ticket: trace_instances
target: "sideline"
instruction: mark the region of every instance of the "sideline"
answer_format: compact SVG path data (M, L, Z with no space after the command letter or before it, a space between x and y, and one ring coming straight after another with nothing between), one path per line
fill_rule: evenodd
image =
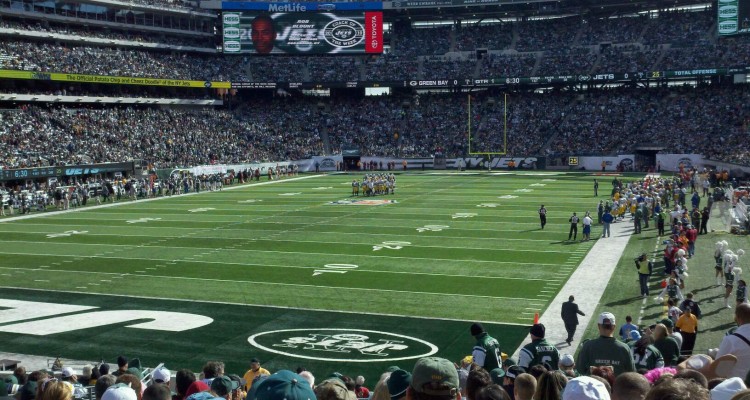
M605 239L599 238L583 260L540 317L540 323L544 324L546 329L546 339L560 350L561 355L567 353L574 355L584 332L592 319L596 319L597 315L592 315L596 310L617 265L626 247L634 229L633 224L626 221L611 224L611 236ZM579 305L579 309L587 315L579 317L579 324L570 347L565 341L567 334L560 313L562 303L567 302L570 295L575 296L575 303ZM528 335L512 355L517 361L521 348L530 342L532 338ZM601 232L601 228L592 230L592 234L596 231Z
M136 200L98 205L82 207L67 210L39 212L32 214L13 217L8 217L0 219L0 223L17 221L21 220L61 215L68 213L79 212L126 205L169 199L181 198L209 193L218 193L222 191L237 190L255 186L259 186L278 183L302 180L325 176L336 175L334 174L318 174L316 175L304 176L280 180L265 181L261 182L225 187L220 191L212 191L192 192L185 194L170 196L166 196Z

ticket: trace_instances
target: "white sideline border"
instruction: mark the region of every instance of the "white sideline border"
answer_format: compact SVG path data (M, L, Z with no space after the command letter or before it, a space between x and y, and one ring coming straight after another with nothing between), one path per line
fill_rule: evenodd
M209 193L216 193L220 191L210 191L194 192L172 196L165 196L122 202L82 207L67 210L39 212L27 215L22 215L15 217L9 217L0 219L0 223L10 222L28 219L48 217L49 216L56 216L76 212L83 212L91 210L121 206L168 199L181 198ZM339 173L333 173L329 174L320 174L290 178L281 180L281 179L224 187L221 191L225 191L233 190L246 189L251 187L286 182L304 180L319 177L334 175Z
M612 235L607 238L600 238L602 228L592 229L592 237L599 237L594 245L538 320L546 327L546 339L560 350L561 355L567 353L574 355L591 320L596 318L595 312L614 272L631 237L634 227L626 220L610 225ZM560 315L562 303L567 302L570 295L574 295L576 303L585 316L579 316L579 324L570 346L564 341L567 337L567 332ZM518 356L522 348L532 340L528 334L512 355L518 361ZM604 282L598 286L590 282Z

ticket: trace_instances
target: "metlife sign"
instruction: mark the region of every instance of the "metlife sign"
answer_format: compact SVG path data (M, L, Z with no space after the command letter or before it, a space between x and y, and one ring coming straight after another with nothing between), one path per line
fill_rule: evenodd
M377 11L383 9L383 2L333 2L329 3L323 2L298 2L294 3L286 2L221 2L221 9L228 11L236 11L247 10L273 12L320 12L343 11Z
M718 0L717 15L717 24L718 34L724 36L733 35L741 33L750 33L750 0Z

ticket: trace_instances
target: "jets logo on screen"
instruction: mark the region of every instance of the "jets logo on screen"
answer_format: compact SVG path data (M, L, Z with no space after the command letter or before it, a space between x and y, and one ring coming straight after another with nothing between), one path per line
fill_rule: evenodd
M331 45L337 47L352 47L363 41L364 36L364 27L359 23L350 19L340 19L332 21L326 25L323 31L325 41Z

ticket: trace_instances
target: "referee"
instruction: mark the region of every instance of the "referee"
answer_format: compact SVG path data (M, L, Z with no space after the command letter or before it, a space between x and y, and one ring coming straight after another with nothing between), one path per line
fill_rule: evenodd
M572 236L572 240L576 240L578 230L577 225L579 221L579 216L578 218L576 214L575 211L571 217L570 217L569 221L571 225L570 228L568 240L570 241Z
M546 217L547 211L543 204L542 204L538 212L539 214L541 226L541 229L545 229L544 228L546 224Z

